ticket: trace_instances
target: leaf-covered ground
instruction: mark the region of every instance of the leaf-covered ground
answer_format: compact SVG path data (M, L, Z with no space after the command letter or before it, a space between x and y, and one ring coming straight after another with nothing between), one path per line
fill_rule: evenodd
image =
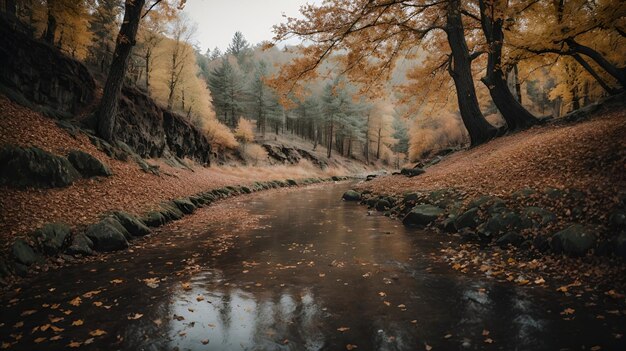
M71 149L80 149L98 158L110 167L114 175L106 178L81 179L69 187L53 189L35 189L19 190L0 186L0 240L6 245L12 242L11 238L17 235L25 234L49 222L62 221L74 226L85 225L97 221L99 215L110 210L124 210L138 215L169 199L187 196L210 189L230 185L247 184L256 181L333 175L343 171L335 169L331 169L324 172L314 167L277 166L273 167L213 167L207 168L196 166L193 171L171 167L158 159L148 161L159 166L161 175L157 176L141 171L135 162L125 162L112 159L92 145L85 135L80 134L75 137L65 130L57 126L54 120L12 102L0 95L0 147L10 144L22 146L34 146L58 155L66 155Z

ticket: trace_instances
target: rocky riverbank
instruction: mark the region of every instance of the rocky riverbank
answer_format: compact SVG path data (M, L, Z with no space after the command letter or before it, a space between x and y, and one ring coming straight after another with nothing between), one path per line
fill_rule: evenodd
M402 221L405 226L429 228L442 241L441 253L432 258L447 262L452 268L470 274L481 274L500 281L557 289L565 294L588 299L588 303L599 303L605 299L618 301L623 308L626 302L626 184L624 164L626 157L626 114L622 107L608 109L580 121L561 121L498 139L479 147L454 153L419 174L400 174L371 178L343 196L345 200L359 201L375 211Z
M47 224L27 235L16 238L10 246L10 251L5 253L0 260L0 285L10 285L14 280L34 272L47 270L50 265L59 265L102 253L127 249L131 240L151 234L153 229L192 214L198 208L208 206L217 200L264 190L315 184L330 181L341 181L349 178L334 176L329 178L308 178L297 180L292 179L257 182L248 185L228 186L200 192L191 196L174 199L160 203L156 208L138 217L124 211L111 211L101 214L100 220L85 227L73 227L61 221Z

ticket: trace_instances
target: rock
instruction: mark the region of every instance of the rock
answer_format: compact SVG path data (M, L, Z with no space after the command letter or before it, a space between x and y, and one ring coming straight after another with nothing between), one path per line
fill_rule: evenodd
M485 195L483 195L473 200L469 203L468 208L475 208L473 207L479 208L488 205L497 203L504 202L503 200L495 196Z
M180 210L185 214L190 214L194 212L196 208L196 207L190 200L186 198L181 198L183 199L177 199L173 200L173 202L177 207Z
M115 211L114 215L121 225L133 236L137 237L144 236L151 233L151 231L146 225L143 221L132 215L126 212L122 211Z
M534 248L540 252L544 252L548 250L550 247L550 243L547 238L546 238L542 235L537 235L533 240L532 244Z
M182 211L171 201L163 203L159 206L162 208L161 213L167 220L168 221L172 221L181 219L184 215Z
M419 197L419 194L417 193L407 193L409 194L405 194L402 201L405 205L414 204L415 204Z
M87 178L91 177L100 176L111 176L112 173L108 167L99 160L93 156L85 152L78 150L71 150L67 157L70 162L78 172L82 174L82 176Z
M381 199L376 202L376 206L375 206L377 211L384 211L392 207L391 203L386 199Z
M50 223L45 225L31 234L33 238L47 255L54 255L61 251L66 239L70 236L71 228L67 224L61 223Z
M127 248L129 244L125 235L113 222L110 218L105 218L105 219L88 227L85 234L93 243L93 248L97 251L103 252L120 250Z
M333 176L331 177L332 181L340 181L341 179L337 176Z
M592 248L593 248L596 242L596 234L589 228L579 224L575 224L553 235L551 241L551 249L557 253L564 253L573 256L581 256L587 253Z
M480 218L478 212L478 208L472 208L457 217L454 224L457 231L465 228L469 228L474 229L479 224Z
M524 242L524 237L518 233L514 231L511 231L498 238L495 243L502 248L504 248L510 245L517 247L523 242Z
M23 239L17 238L13 244L12 248L12 252L13 256L17 262L27 266L31 265L42 260L41 256L34 251L33 248Z
M93 255L94 253L92 249L94 245L91 239L89 239L84 233L80 233L73 236L71 244L65 252L71 255L85 255L83 256Z
M424 173L425 171L421 168L402 168L400 172L401 174L406 176L408 177L412 177L420 175Z
M295 180L291 179L287 179L286 182L291 186L297 186L298 184ZM248 193L249 193L249 191L245 192Z
M441 208L446 208L455 203L456 197L453 192L449 189L444 188L430 192L427 197L426 202Z
M375 174L369 174L371 175L367 175L365 181L370 181L376 178L378 176Z
M524 229L530 227L530 222L527 218L523 218L516 213L512 212L502 212L494 215L478 228L479 232L486 235L498 235L503 233L509 230L519 230Z
M15 274L20 277L26 277L28 274L28 266L20 263L19 262L15 262L13 266Z
M611 228L618 231L622 230L626 228L626 209L617 209L613 211L609 217L609 224Z
M615 252L616 254L624 259L626 259L626 233L624 232L623 232L617 236L615 240Z
M70 185L76 180L80 178L80 174L78 172L66 158L57 156L35 147L27 148L23 148L10 145L0 150L0 185L7 185L21 188L30 186L47 188L60 187L64 187Z
M152 211L145 214L142 218L142 220L147 226L152 227L157 227L163 225L168 222L167 218L160 212L156 211Z
M444 210L438 207L430 205L424 204L426 205L417 205L405 216L403 220L403 224L409 226L425 226L431 223L444 213Z
M358 192L353 190L348 190L343 194L342 199L346 201L360 201L361 199L361 193Z
M442 223L442 227L445 232L449 233L453 233L457 231L455 225L456 217L447 217Z
M542 208L538 207L526 207L523 211L524 215L530 219L536 227L544 226L552 222L556 221L557 217L551 212Z
M527 198L537 193L537 191L531 188L525 187L527 188L523 188L513 193L512 196L514 199L518 199Z
M460 232L461 237L461 241L465 243L472 242L479 242L481 241L481 237L476 233L466 228Z

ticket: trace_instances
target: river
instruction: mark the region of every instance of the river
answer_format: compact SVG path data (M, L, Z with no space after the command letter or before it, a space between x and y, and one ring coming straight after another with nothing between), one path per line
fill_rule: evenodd
M13 350L54 350L75 346L79 349L114 350L427 350L474 349L527 350L579 349L600 345L605 349L624 349L624 341L613 336L625 327L615 325L615 319L599 320L571 298L542 287L520 287L479 276L462 274L431 258L439 253L441 236L410 228L356 204L340 201L341 195L350 185L344 183L245 195L237 203L250 216L262 216L254 226L209 225L200 234L184 235L186 227L180 226L144 240L142 246L101 259L51 270L21 284L18 291L2 298L2 322L0 326L0 340ZM560 312L569 307L577 309L576 318L565 318ZM213 246L230 242L218 253ZM212 206L197 211L212 211Z

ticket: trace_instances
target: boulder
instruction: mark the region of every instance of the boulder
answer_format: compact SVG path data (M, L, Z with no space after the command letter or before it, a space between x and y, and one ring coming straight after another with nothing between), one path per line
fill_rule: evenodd
M480 218L478 212L478 208L471 208L456 218L454 225L457 231L465 228L469 228L474 229L479 224Z
M143 221L132 215L126 212L122 211L115 211L114 215L121 225L133 236L137 237L144 236L150 233L151 231L146 225Z
M343 194L342 199L346 201L360 201L361 199L361 193L358 192L353 190L348 190Z
M431 205L424 204L422 205L418 205L412 208L410 212L405 216L403 220L403 224L409 226L425 226L433 222L440 216L444 213L444 210L438 207Z
M542 208L538 207L526 207L523 211L524 215L532 221L533 225L537 227L546 225L552 222L556 221L557 217L551 212Z
M161 212L157 211L152 211L145 214L142 218L142 220L147 226L152 227L157 227L163 225L169 221L167 219Z
M442 223L442 227L444 231L448 233L452 233L456 232L456 227L455 225L456 217L447 217Z
M375 174L369 174L371 175L367 175L365 181L370 181L377 177L377 175Z
M498 235L504 233L509 230L519 230L527 228L531 226L529 219L521 216L513 212L502 212L494 215L478 228L479 232L485 235Z
M66 253L73 255L82 255L86 256L91 255L94 253L92 249L94 245L91 239L89 239L84 233L80 233L73 236L72 241L69 247L67 248Z
M590 249L594 247L596 242L596 236L592 229L579 224L574 224L565 229L554 234L551 239L551 247L554 252L559 253L563 253L572 256L581 256L587 253Z
M297 186L298 184L295 180L291 179L286 179L287 183L291 186ZM245 191L243 192L250 193L249 189L245 187L242 187L242 191L243 190ZM247 191L244 189L248 189Z
M183 198L181 199L177 199L173 200L173 202L177 207L177 208L185 214L190 214L194 212L196 208L196 206L187 198Z
M13 256L17 262L27 266L31 265L42 260L42 257L34 251L34 250L24 239L18 238L13 244L12 248L12 252Z
M54 255L61 251L66 239L70 236L71 228L67 224L61 223L50 223L45 225L31 234L33 238L47 255Z
M532 242L532 246L538 251L540 252L544 252L548 250L550 248L550 244L549 240L542 235L539 235L534 238Z
M524 237L518 233L514 231L510 231L505 234L496 240L495 243L499 246L503 248L508 247L506 246L511 245L517 247L521 245L524 241Z
M120 250L127 248L129 244L125 235L115 223L109 218L105 218L105 219L88 227L85 234L93 243L93 248L97 251L103 252Z
M384 211L392 207L392 204L386 199L381 199L377 201L375 207L377 211Z
M35 147L25 148L9 145L0 150L0 185L7 185L21 188L30 186L46 188L63 187L70 185L76 180L81 177L78 172L66 158L57 156Z
M112 173L108 167L99 160L93 156L85 152L78 150L73 150L69 152L67 157L70 162L78 172L82 174L82 176L87 178L91 177L100 176L111 176Z
M181 219L184 215L182 211L171 201L163 203L160 206L162 210L161 209L161 213L168 221L172 221Z
M402 168L400 172L402 176L403 175L404 175L408 177L412 177L420 175L424 173L425 171L421 168Z

